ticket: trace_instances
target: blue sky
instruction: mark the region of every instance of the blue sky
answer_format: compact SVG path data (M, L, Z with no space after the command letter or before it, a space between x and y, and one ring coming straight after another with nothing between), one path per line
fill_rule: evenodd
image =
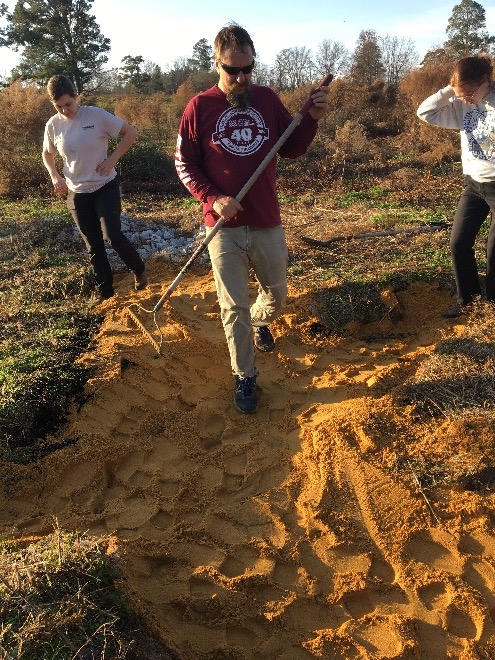
M124 56L141 56L165 69L180 57L191 56L193 44L205 37L211 45L215 35L222 26L233 20L244 26L252 35L260 62L271 65L280 49L298 46L305 46L315 52L319 44L326 39L343 43L352 53L361 30L373 29L380 36L402 37L413 41L421 58L430 47L441 44L446 38L445 30L453 8L461 0L415 0L409 3L398 0L352 0L346 1L296 0L250 0L244 3L221 0L209 3L202 0L190 0L182 3L162 0L94 0L91 11L94 15L103 35L111 40L111 49L108 66L119 67ZM0 75L8 75L18 61L19 55L5 48L0 48ZM490 34L495 34L495 3L491 0L477 0L486 10L487 29ZM15 5L15 1L6 3L11 11Z

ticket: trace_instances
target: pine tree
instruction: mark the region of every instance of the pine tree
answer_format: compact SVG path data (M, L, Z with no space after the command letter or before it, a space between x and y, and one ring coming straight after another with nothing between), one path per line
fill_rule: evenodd
M212 67L212 50L206 38L202 38L193 46L192 57L188 60L188 64L195 70L210 71Z
M52 74L61 73L68 75L74 82L79 93L85 88L93 76L99 73L108 59L105 54L110 50L110 40L103 37L94 17L89 12L93 3L86 0L18 0L12 14L7 13L8 24L3 32L7 45L17 50L23 46L20 63L13 76L25 79L33 79L44 85Z
M360 83L366 84L370 84L379 78L383 77L385 72L379 40L375 31L371 30L365 30L360 32L355 50L352 56L352 63L350 75L352 79Z
M445 49L451 52L456 57L461 57L476 54L483 51L487 51L491 45L495 43L495 37L491 37L486 30L486 20L485 9L478 3L473 0L461 0L460 3L454 6L446 31L448 38L444 45Z

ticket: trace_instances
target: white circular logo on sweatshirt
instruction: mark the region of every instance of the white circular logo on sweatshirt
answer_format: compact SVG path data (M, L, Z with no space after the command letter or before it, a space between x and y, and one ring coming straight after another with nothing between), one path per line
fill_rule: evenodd
M264 141L269 138L269 130L266 126L262 117L259 112L249 107L243 110L235 108L230 108L223 113L217 121L216 130L212 137L213 143L221 145L224 149L230 153L241 156L249 155L255 152L260 148Z

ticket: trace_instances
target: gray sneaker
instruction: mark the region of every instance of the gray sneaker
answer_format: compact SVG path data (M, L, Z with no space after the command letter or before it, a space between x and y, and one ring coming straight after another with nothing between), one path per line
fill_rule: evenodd
M235 376L235 381L234 404L237 410L242 413L252 413L256 411L257 407L256 376L250 377L243 377Z
M254 343L256 347L259 350L263 352L272 352L275 346L275 342L272 334L270 330L268 325L264 326L254 328Z

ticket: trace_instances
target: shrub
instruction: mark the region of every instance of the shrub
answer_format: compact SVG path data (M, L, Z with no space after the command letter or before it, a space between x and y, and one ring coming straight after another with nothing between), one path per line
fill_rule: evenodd
M438 90L446 86L449 81L452 64L447 62L440 64L430 64L414 70L404 77L400 84L400 90L410 101L412 108L416 109L423 100Z
M172 110L177 121L180 118L189 100L199 93L206 90L215 84L219 78L216 72L208 71L198 71L191 74L179 87L173 97Z
M177 119L181 116L188 102L194 97L196 93L190 78L188 78L185 82L180 85L173 97L173 103Z
M155 191L174 190L180 188L174 165L172 156L167 154L161 145L149 138L146 134L142 134L140 138L122 158L119 165L124 191L133 192L146 190Z
M45 123L54 112L46 93L35 86L16 82L0 91L0 195L11 195L20 196L35 188L50 188L50 183L41 156Z
M435 92L448 84L452 67L452 62L443 61L438 63L426 65L409 73L401 82L400 89L402 97L405 101L405 115L407 119L404 138L408 141L421 156L420 161L428 165L436 164L449 160L460 160L460 154L459 133L455 131L432 126L420 120L416 115L416 111L422 101Z
M135 94L128 94L117 98L113 112L117 115L137 128L140 133L145 133L148 138L158 142L168 142L171 138L175 139L176 127L175 115L170 100L164 93L160 92L148 96L144 96Z
M371 157L372 149L372 143L369 138L364 127L360 122L353 120L347 120L343 126L336 131L334 144L335 156L336 160L343 162L350 160L357 161L367 160Z

